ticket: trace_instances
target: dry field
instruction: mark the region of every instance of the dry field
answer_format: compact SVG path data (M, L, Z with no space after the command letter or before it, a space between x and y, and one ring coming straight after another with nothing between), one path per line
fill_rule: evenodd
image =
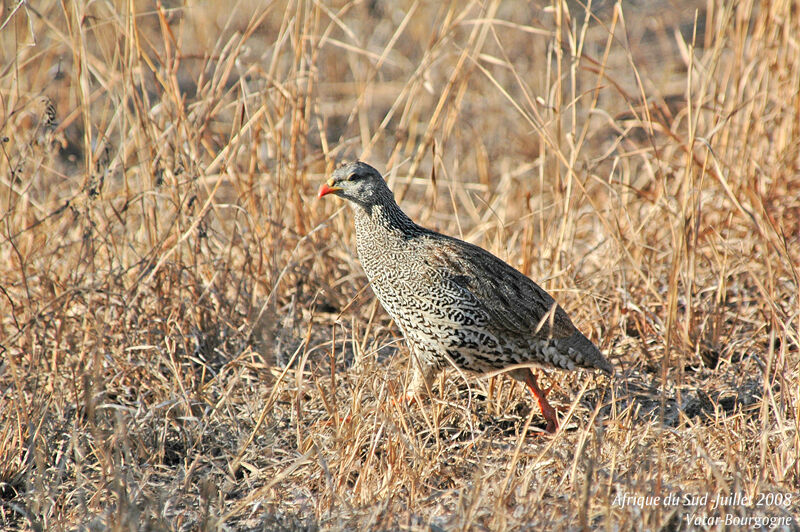
M20 2L7 0L0 9L0 528L11 530L520 530L609 529L613 530L796 529L800 498L800 296L800 5L796 2L653 2L544 5L488 0L468 2L369 1L353 2ZM587 372L546 372L563 425L555 436L542 435L543 419L526 389L503 376L485 380L451 371L435 382L433 397L412 405L399 401L409 380L409 358L398 329L376 302L357 260L350 210L337 198L316 199L316 189L338 161L360 157L384 172L402 207L418 222L487 248L547 288L618 369L615 380Z

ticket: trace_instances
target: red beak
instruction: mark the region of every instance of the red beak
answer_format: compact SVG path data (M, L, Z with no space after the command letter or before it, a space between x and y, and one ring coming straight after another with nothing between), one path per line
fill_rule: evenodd
M328 183L323 183L320 187L318 193L318 198L321 198L326 195L337 191L341 189L338 187L332 187L327 184Z

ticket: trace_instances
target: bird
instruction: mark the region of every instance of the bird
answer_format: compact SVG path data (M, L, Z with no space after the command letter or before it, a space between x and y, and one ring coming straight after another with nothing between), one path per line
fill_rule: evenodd
M411 400L429 394L433 380L442 369L453 365L467 372L480 375L504 373L528 386L538 403L546 423L546 431L553 434L558 428L558 414L546 399L550 389L541 389L532 368L556 368L572 371L577 368L598 369L610 375L614 374L613 366L593 343L576 328L567 314L544 289L506 262L476 245L423 227L412 221L399 206L385 180L373 166L357 160L338 166L318 191L318 198L333 194L347 201L352 207L359 261L378 300L402 331L412 358L412 378L405 397Z

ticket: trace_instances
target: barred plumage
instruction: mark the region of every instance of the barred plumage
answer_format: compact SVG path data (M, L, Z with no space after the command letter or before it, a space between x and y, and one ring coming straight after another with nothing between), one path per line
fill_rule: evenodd
M565 312L546 291L505 262L477 246L424 228L416 224L401 210L381 175L370 165L358 161L340 166L320 189L319 197L332 193L350 201L354 211L358 256L377 298L402 330L416 363L410 395L427 391L437 371L452 363L465 370L481 374L494 372L522 364L565 369L596 368L613 375L613 367L592 342L577 330ZM527 383L537 398L548 423L547 431L555 431L557 418L529 367L518 367L509 371L510 376Z

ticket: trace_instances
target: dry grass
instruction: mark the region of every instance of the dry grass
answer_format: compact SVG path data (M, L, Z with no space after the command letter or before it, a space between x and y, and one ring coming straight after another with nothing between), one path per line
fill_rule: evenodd
M649 6L521 6L511 2L336 2L154 4L41 1L0 7L0 325L0 527L7 529L547 529L690 529L689 516L734 516L795 528L800 499L799 383L800 141L800 8L797 3L672 2ZM619 369L617 380L550 372L564 429L551 438L535 434L544 423L525 389L502 376L488 382L452 372L437 381L434 397L421 404L397 405L408 378L408 358L397 329L377 305L355 257L352 223L339 200L315 201L315 190L338 159L356 156L384 170L404 210L425 225L465 238L505 258L549 289ZM710 495L703 506L619 504L619 496ZM713 506L713 498L734 492L770 504Z

